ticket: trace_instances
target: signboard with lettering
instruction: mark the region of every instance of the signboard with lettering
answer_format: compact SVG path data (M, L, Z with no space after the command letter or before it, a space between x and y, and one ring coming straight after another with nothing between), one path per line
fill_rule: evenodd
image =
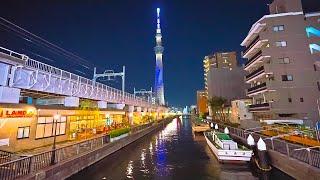
M35 114L34 110L29 110L13 109L0 109L0 118L9 118L26 117L33 117Z

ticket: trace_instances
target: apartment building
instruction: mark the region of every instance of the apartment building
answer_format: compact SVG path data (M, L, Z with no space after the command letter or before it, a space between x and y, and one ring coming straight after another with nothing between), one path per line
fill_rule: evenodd
M244 70L248 72L244 80L251 86L247 90L247 96L252 97L253 103L249 107L249 111L254 113L255 119L264 122L270 121L303 122L308 125L315 125L316 120L319 119L317 108L317 100L320 96L320 68L314 64L320 58L319 50L315 44L320 38L314 32L310 34L307 32L309 28L320 29L320 12L308 13L304 12L300 0L274 0L269 6L270 14L265 15L253 24L248 34L241 44L245 49L242 53L243 58L247 59Z
M232 68L237 67L237 55L235 51L231 51L233 52L217 52L204 57L203 63L204 67L204 75L205 91L208 98L208 76L210 69L210 68L227 69L232 70Z

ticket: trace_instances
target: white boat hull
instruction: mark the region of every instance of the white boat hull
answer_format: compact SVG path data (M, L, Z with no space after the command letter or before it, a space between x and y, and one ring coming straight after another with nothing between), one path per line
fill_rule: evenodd
M252 151L250 150L229 150L219 149L210 141L206 135L204 135L207 143L212 151L219 161L250 161L250 160L252 156Z

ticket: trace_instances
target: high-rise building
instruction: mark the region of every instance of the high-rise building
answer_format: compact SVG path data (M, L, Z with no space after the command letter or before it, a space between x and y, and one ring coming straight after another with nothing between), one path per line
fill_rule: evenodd
M160 8L157 8L157 22L156 37L155 35L156 41L156 45L154 48L155 53L156 57L156 61L155 80L155 87L156 101L161 105L165 105L164 92L163 73L163 65L162 58L164 49L162 45L162 37L160 23Z
M204 75L205 91L208 98L208 74L210 70L210 68L219 68L233 69L231 68L237 67L237 57L236 52L232 51L234 52L217 52L204 57L203 63L204 69Z
M198 90L197 93L197 108L198 114L202 114L202 115L208 112L207 105L207 101L206 92L203 90Z
M309 125L314 125L316 119L319 119L317 108L317 100L320 95L320 68L315 65L316 60L319 59L319 55L320 47L317 51L317 46L315 42L319 42L320 33L318 34L320 26L320 12L304 12L302 7L301 0L274 0L269 6L270 14L265 15L253 24L248 34L241 44L245 49L242 54L243 58L247 59L244 69L249 73L245 78L246 83L250 84L250 88L247 89L247 95L253 99L253 104L249 106L249 110L254 113L255 119L264 122L281 122L286 121L298 123L304 122ZM316 31L310 32L311 29ZM318 41L314 40L318 37Z
M230 105L231 100L245 98L245 84L243 76L246 74L242 67L239 67L237 61L237 55L234 51L232 52L217 52L211 55L205 56L204 61L204 70L205 90L206 94L209 99L214 96L222 97L226 99L229 105Z

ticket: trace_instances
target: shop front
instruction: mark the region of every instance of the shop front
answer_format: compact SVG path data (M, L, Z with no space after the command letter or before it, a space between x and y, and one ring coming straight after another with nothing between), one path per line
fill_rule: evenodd
M53 137L56 136L56 143L86 139L104 133L111 129L122 127L128 125L126 116L124 111L110 111L106 110L96 111L85 111L74 109L61 107L41 106L33 106L21 104L0 104L0 150L3 150L11 152L16 152L35 149L41 147L48 146L53 144Z

